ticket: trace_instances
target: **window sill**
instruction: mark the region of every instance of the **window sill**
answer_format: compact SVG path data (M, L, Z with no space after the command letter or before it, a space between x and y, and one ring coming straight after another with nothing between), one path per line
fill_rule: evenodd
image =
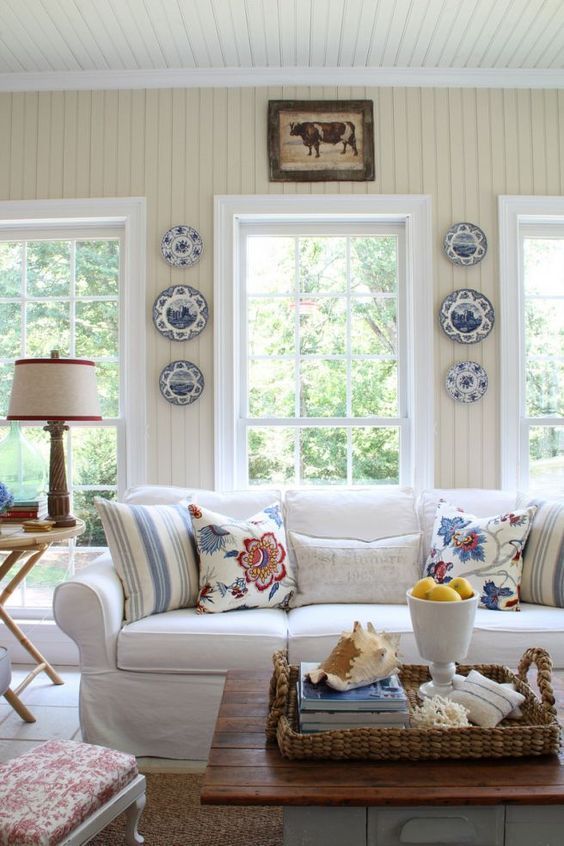
M79 656L77 647L71 639L61 630L53 619L24 619L14 616L14 620L33 644L45 657L51 664L79 665ZM11 662L15 664L33 664L35 659L25 650L4 624L0 622L0 643L8 648Z

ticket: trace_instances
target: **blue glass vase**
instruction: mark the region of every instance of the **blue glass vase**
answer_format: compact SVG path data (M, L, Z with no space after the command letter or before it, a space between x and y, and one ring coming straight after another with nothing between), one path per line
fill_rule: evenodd
M46 477L46 463L40 452L24 435L18 421L11 421L8 435L0 443L0 479L11 492L16 502L28 502L37 500L39 496L45 493Z

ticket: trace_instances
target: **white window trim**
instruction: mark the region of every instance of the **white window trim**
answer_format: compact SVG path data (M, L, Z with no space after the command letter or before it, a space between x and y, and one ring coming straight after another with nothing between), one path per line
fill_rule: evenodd
M0 226L5 232L7 228L20 229L30 226L48 228L68 224L72 230L85 224L105 226L118 224L123 227L125 247L122 262L123 271L120 315L123 343L120 372L121 384L122 414L126 421L125 442L119 446L125 449L124 477L120 481L118 495L122 495L125 487L144 483L146 479L147 453L146 409L145 290L146 260L146 199L141 197L128 198L113 198L11 201L0 202Z
M408 265L406 274L408 325L417 325L417 332L408 338L409 371L412 375L408 390L408 407L412 421L410 453L412 457L410 478L406 482L419 490L433 486L434 470L434 436L433 299L431 197L426 195L295 195L233 195L214 197L214 329L215 485L217 490L232 490L236 483L235 466L236 423L239 406L239 382L236 351L239 344L239 280L238 229L241 224L258 220L262 223L282 221L290 216L309 222L313 220L365 222L405 222Z
M500 391L500 427L501 485L505 490L528 489L528 452L527 431L523 422L524 394L524 371L522 355L523 345L520 334L522 323L522 295L523 285L519 230L521 224L564 223L564 196L521 196L501 195L498 199L498 208L500 239L500 307L499 322L501 342Z

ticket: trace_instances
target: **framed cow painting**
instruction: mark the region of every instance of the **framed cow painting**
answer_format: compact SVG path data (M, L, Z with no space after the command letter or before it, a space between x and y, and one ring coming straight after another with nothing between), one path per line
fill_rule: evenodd
M373 105L371 100L327 101L307 101L273 100L269 102L268 133L270 180L299 182L312 181L356 180L365 181L374 179L374 150Z

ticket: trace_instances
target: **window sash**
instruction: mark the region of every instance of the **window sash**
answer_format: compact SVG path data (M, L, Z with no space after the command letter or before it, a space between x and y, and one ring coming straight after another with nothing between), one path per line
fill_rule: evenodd
M564 418L557 415L527 415L527 396L526 373L528 362L536 360L548 360L553 361L562 360L563 356L527 355L526 350L527 337L525 319L526 303L531 300L540 301L550 301L561 307L564 305L564 293L560 295L530 294L525 291L525 241L530 239L559 240L564 244L564 223L548 222L544 224L532 224L522 223L519 227L520 260L522 269L520 276L519 296L520 314L520 334L523 363L521 370L520 411L521 415L520 426L520 465L523 469L520 480L524 487L528 488L530 484L530 434L532 428L541 428L564 427Z
M332 224L285 221L277 225L262 223L243 224L240 228L240 263L241 295L239 361L240 384L239 411L236 422L238 447L236 460L238 481L248 487L252 484L249 478L248 430L273 426L291 428L298 431L295 447L294 462L295 484L304 485L299 473L300 459L299 431L305 427L326 428L343 428L347 430L347 485L353 485L351 428L372 427L399 428L399 450L400 480L402 476L402 457L408 449L410 423L407 413L405 322L406 318L405 265L405 226L394 222L364 224L347 221ZM249 301L251 299L291 299L295 308L294 353L287 355L249 355L247 334L249 313ZM299 385L301 365L306 361L340 361L346 363L346 417L313 417L300 415L299 400ZM295 415L291 417L255 417L249 414L248 404L249 396L248 373L249 363L258 360L294 362ZM388 300L393 299L397 304L397 344L396 355L353 355L350 351L351 307L354 302L365 298ZM248 269L248 242L250 238L270 237L289 237L295 239L295 267L293 283L286 293L248 292L246 284ZM346 352L337 354L304 354L300 352L300 326L298 303L304 297L308 299L338 299L346 302ZM354 416L351 411L352 393L352 365L354 361L397 361L398 415L388 417L370 416ZM342 291L303 292L300 288L299 238L313 237L346 238L346 288ZM392 236L396 238L396 268L397 286L395 292L352 291L351 286L350 239L362 237Z
M120 239L120 308L119 312L120 372L120 401L119 418L106 418L96 423L96 427L115 427L117 432L119 495L130 485L145 482L146 454L145 409L146 377L144 367L139 366L145 355L145 339L139 328L145 326L145 300L146 204L144 198L110 198L108 199L8 201L0 203L0 241ZM11 612L23 617L45 617L48 609L32 608L17 609L11 605ZM98 547L78 547L71 557L91 551L98 551ZM89 486L76 486L74 490L107 490L109 486ZM80 297L80 302L114 299L110 297ZM111 361L110 357L96 357L101 363ZM71 427L93 424L76 422ZM34 297L27 301L42 300ZM134 360L137 367L130 366ZM127 418L127 438L125 428Z
M364 226L372 232L375 226L395 224L406 226L406 303L408 327L417 326L417 333L409 331L405 341L408 349L407 404L410 433L403 455L400 484L413 485L420 489L432 485L434 465L433 436L433 385L432 238L431 197L423 195L268 195L219 196L215 198L214 311L215 414L215 479L217 489L229 490L242 486L246 477L241 475L241 453L240 422L241 384L239 363L242 322L241 255L241 230L248 223L274 226L277 233L285 226L298 225L301 231L334 233L345 224L356 224L360 233ZM392 421L386 418L384 423L389 426Z
M564 197L535 197L501 196L499 200L501 293L500 322L502 327L501 346L500 434L501 452L501 484L502 488L527 490L530 483L530 456L529 435L532 427L564 427L564 417L555 416L532 416L527 414L526 398L526 345L525 300L549 299L557 304L564 300L564 296L544 296L525 293L524 243L527 238L564 239ZM512 327L517 327L518 331L512 331Z
M37 231L31 228L20 230L0 231L0 242L14 242L23 245L21 289L20 296L0 297L0 303L14 303L20 306L21 335L19 357L25 357L29 322L27 310L28 303L64 302L69 304L69 357L76 358L76 333L77 305L84 302L110 302L118 305L118 353L113 356L95 356L97 362L119 364L122 358L122 339L120 305L123 283L123 229L96 226L83 228L73 233L73 238L65 227ZM76 288L76 253L77 241L117 241L119 245L119 295L93 296L78 294ZM33 296L28 293L27 253L29 244L39 241L60 241L70 244L70 277L68 294L51 296ZM116 430L116 456L117 476L116 485L80 485L73 482L74 451L72 445L72 433L70 429L65 434L65 451L68 487L72 501L75 494L85 491L116 492L122 484L125 467L123 452L118 445L125 440L125 425L120 374L120 388L118 394L118 417L106 417L100 421L76 421L71 424L71 428L112 428ZM88 552L103 551L104 547L80 546L78 539L72 539L65 545L54 545L53 550L66 549L68 556L68 575L74 575L77 555ZM23 605L11 605L12 612L25 613L30 617L46 609L41 606L27 606L25 601L27 586L25 578L18 589L23 599ZM2 428L10 427L9 421L0 420L0 438ZM0 364L13 364L13 359L0 358Z

